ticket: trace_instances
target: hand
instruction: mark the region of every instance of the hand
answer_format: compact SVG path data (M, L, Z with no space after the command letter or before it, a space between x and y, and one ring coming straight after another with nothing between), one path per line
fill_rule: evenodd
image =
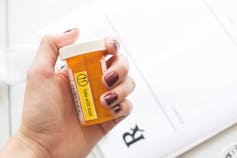
M101 103L110 109L111 113L115 115L116 119L108 122L92 126L84 127L80 125L69 82L66 69L62 70L61 72L55 73L54 68L58 55L58 49L69 44L73 43L76 39L79 33L78 29L75 28L64 33L55 35L47 35L42 40L34 62L28 72L26 89L25 93L23 115L21 125L14 138L18 140L37 157L41 157L42 155L54 158L81 158L86 156L100 139L118 123L130 113L132 105L129 101L124 98L131 93L135 86L133 79L127 76L128 70L128 62L126 58L117 54L119 46L118 42L114 39L110 38L105 38L107 53L114 55L107 63L109 67L103 77L103 82L108 89L106 93L101 96Z

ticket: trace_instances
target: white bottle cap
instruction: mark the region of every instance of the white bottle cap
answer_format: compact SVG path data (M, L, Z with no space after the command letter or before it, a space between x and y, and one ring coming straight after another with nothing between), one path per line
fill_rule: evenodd
M103 50L106 50L105 45L104 38L103 40L99 40L87 42L78 44L74 44L63 47L59 49L60 58L63 60L69 58L83 54L87 53L92 52Z

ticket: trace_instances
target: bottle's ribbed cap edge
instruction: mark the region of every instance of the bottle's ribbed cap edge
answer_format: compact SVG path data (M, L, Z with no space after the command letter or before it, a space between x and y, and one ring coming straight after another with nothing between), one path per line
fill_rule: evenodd
M74 44L68 45L59 49L59 52L61 60L62 60L76 56L87 53L92 52L98 51L101 50L105 50L106 48L105 49L105 44L104 39L102 40L98 40L86 42L78 44Z

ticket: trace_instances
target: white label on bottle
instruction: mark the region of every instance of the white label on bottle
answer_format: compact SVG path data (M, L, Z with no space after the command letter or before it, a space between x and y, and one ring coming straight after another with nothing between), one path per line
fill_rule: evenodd
M77 91L77 88L75 80L71 69L68 69L68 74L71 86L73 96L74 100L77 110L78 116L82 124L84 121L85 121L83 116L81 107L80 102L79 95Z

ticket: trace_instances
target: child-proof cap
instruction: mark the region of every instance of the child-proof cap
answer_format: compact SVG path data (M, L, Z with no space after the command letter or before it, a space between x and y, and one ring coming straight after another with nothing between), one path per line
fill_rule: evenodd
M105 44L104 40L95 40L97 41L83 42L85 43L75 44L70 45L60 48L59 51L60 57L62 60L65 59L69 58L83 54L91 52L93 52L101 50L105 50L106 48L105 49Z

